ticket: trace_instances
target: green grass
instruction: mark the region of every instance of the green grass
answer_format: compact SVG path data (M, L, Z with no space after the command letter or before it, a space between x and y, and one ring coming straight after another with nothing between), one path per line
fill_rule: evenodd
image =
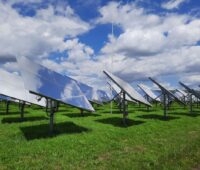
M163 112L161 107L152 107L148 113L145 107L141 107L132 105L129 106L129 123L127 127L124 127L121 122L121 115L114 104L113 114L110 114L110 104L100 107L94 107L97 109L96 113L85 113L85 116L81 118L79 110L70 107L62 106L59 112L56 113L55 120L56 123L54 135L49 135L48 131L49 125L49 120L44 110L35 106L25 108L25 121L21 122L19 118L20 117L17 105L12 104L10 108L10 113L5 115L5 104L0 103L0 169L49 169L101 169L123 169L132 170L159 169L174 170L178 169L185 170L197 170L200 166L200 109L195 109L196 113L192 115L188 113L188 108L183 109L180 105L173 105L169 112L169 119L163 120Z

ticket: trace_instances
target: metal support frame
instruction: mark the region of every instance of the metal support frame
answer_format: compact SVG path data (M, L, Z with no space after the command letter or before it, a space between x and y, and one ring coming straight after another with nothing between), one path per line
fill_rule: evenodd
M126 95L125 91L122 92L123 96L123 102L122 100L123 104L122 102L123 108L123 121L124 125L127 125L127 119L128 113L126 109Z
M21 107L21 105L20 100L18 105L19 111Z
M51 135L53 133L54 127L54 120L55 108L54 104L55 104L53 100L51 100L49 101L50 111L50 115L49 113L50 118L50 122L48 123L50 123L49 125L50 127L49 126L50 130L49 128Z
M186 103L186 96L183 96L183 102ZM186 107L186 105L184 105L184 110Z
M9 112L9 109L10 101L6 101L6 114L10 113Z
M150 99L148 95L145 96L147 101L150 102ZM149 111L149 106L147 106L147 111Z
M193 103L192 98L192 94L189 95L190 99L190 111L191 115L193 111L192 105L193 105L192 101Z
M171 106L173 101L172 100L168 94L166 94L167 98L166 96L167 102L166 106L167 104L167 110L170 110L170 106Z
M59 110L60 102L57 101L56 104L56 112L60 111Z
M24 100L21 104L20 109L21 120L25 119L24 118L24 110L25 104Z
M83 114L84 110L82 109L80 109L81 116L84 116L84 112Z
M164 111L164 116L166 119L167 115L167 103L166 102L167 98L167 94L165 93L163 93L163 105L164 109L163 107Z
M48 112L49 102L48 100L50 100L46 98L46 109L45 107L46 114Z

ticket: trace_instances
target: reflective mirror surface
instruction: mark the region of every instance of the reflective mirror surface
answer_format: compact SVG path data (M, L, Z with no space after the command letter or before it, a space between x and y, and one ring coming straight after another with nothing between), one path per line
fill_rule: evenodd
M125 91L128 96L133 100L135 100L146 105L151 106L151 104L141 95L130 85L126 82L118 77L114 75L113 74L106 71L103 72L118 86L118 87L124 91Z
M31 92L39 95L42 96L50 98L75 107L90 111L94 111L93 107L91 105L84 94L83 93L80 89L76 81L71 78L60 74L48 69L45 67L36 63L25 57L18 57L17 60L19 64L21 73L25 83L25 88Z
M89 101L99 104L102 104L102 100L97 91L97 90L90 86L78 81L76 81L84 95L86 96Z
M14 73L10 73L2 69L0 69L0 94L16 99L20 100L34 104L39 105L44 107L46 106L44 98L39 101L37 100L37 96L29 93L29 91L25 89L24 84L22 77Z
M114 95L118 94L118 97L121 98L123 97L123 94L121 93L121 89L115 84L112 85L113 93ZM130 102L137 103L134 99L133 101L126 93L126 100Z
M200 99L200 94L196 91L192 89L183 83L181 82L179 82L180 85L186 89L186 90L197 98Z
M185 106L185 103L183 102L171 92L162 85L150 77L148 78L154 83L163 91L176 100L180 103L184 104Z
M162 101L157 97L159 96L156 96L152 90L147 86L143 84L138 84L138 85L146 95L148 95L150 98L159 102Z

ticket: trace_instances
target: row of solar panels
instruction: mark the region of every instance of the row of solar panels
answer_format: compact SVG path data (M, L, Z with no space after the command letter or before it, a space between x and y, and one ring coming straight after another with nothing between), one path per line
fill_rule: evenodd
M13 74L7 72L2 69L0 71L1 74L0 79L0 94L8 98L8 97L29 103L34 104L45 107L46 105L46 99L48 98L67 104L74 106L78 108L90 111L95 111L90 103L91 102L101 104L110 100L110 99L106 92L102 90L98 90L91 87L83 83L77 81L71 78L57 73L44 67L39 64L35 63L27 58L25 57L17 58L17 61L21 75Z
M29 103L36 104L45 107L46 105L46 98L48 98L67 104L74 106L78 108L90 111L94 111L92 106L88 101L100 104L111 100L120 93L120 89L126 92L127 97L126 97L129 101L142 103L146 105L151 106L151 104L131 86L127 83L118 77L106 71L103 72L118 86L118 90L112 87L113 89L113 96L109 96L105 91L101 90L97 90L83 83L77 81L69 77L61 75L38 64L32 61L25 57L18 57L17 60L20 70L21 76L11 74L1 69L0 86L0 94ZM168 94L181 103L183 103L182 98L187 95L183 90L177 90L175 94L172 93L160 84L151 78L150 78L161 90ZM161 99L148 87L142 84L138 85L147 96L153 100L161 102ZM186 90L194 95L199 98L199 94L182 83L181 84ZM23 80L24 81L20 80L22 75ZM44 97L39 99L38 96Z
M149 87L143 84L138 84L138 86L144 93L146 97L146 100L139 95L130 85L118 77L106 71L103 72L115 83L111 88L112 90L113 96L117 96L117 100L120 102L124 101L123 100L123 93L121 92L126 92L126 100L132 102L139 102L144 104L148 106L152 106L147 102L154 101L159 102L163 104L164 105L168 105L174 100L178 102L183 105L185 105L192 102L198 102L200 98L200 93L196 90L194 90L190 88L181 82L179 82L181 86L185 88L185 91L184 91L180 89L173 90L169 90L155 80L150 77L149 78L150 80L158 86L160 90L159 89L160 94L156 95ZM191 98L190 96L192 96L192 100ZM108 84L111 86L110 83ZM121 95L116 95L119 94Z
M142 84L137 85L145 94L146 98L139 93L129 84L123 80L118 77L107 71L104 71L105 75L115 84L113 85L110 84L112 91L112 95L109 96L105 91L101 90L97 90L83 83L66 76L60 74L32 61L25 57L18 57L17 60L20 72L19 75L12 74L7 72L3 70L0 70L1 75L0 80L0 95L3 95L5 100L10 100L23 102L21 115L23 119L23 110L24 104L35 104L46 108L50 106L50 129L53 130L53 117L55 110L51 107L57 107L55 102L62 103L73 106L80 109L81 111L86 110L91 112L95 111L93 107L90 102L100 104L111 101L117 97L122 101L124 114L126 113L126 110L124 101L127 100L136 103L141 103L149 107L152 107L150 101L162 102L164 106L164 113L166 116L166 107L171 101L175 100L185 106L186 102L185 97L189 94L195 96L199 101L200 97L200 94L196 91L190 88L184 84L180 82L180 83L186 90L188 94L184 93L186 91L178 90L174 93L173 93L155 80L149 77L149 79L159 87L161 92L160 96L156 95L150 88ZM190 102L191 104L191 97Z

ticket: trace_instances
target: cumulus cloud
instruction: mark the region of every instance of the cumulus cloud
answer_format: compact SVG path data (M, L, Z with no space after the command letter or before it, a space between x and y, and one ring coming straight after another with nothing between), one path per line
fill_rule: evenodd
M136 30L132 29L126 31L116 38L114 38L102 48L102 52L105 53L121 53L128 56L134 56L132 57L151 55L160 52L163 48L166 42L166 37L161 33L155 30L142 30L138 29Z
M162 6L161 4L162 8L164 8L168 10L173 10L171 9L179 8L180 5L185 2L189 0L170 0L170 1L163 3L162 2Z
M99 55L89 46L81 42L77 36L90 30L91 25L80 19L75 13L72 8L68 6L62 7L56 7L50 6L45 9L38 9L34 17L22 16L8 4L4 4L0 3L0 10L4 11L0 17L0 30L1 32L0 53L3 57L5 54L14 55L26 55L40 60L43 65L56 71L67 75L92 86L101 87L105 87L105 76L101 73L104 69L112 71L118 76L131 83L136 80L146 80L148 76L161 76L178 74L180 78L185 74L193 75L200 71L199 69L200 61L199 56L200 48L197 44L200 39L200 19L189 15L184 14L168 13L160 15L148 11L141 7L139 7L134 3L123 4L115 2L111 2L99 9L100 17L96 18L96 27L102 24L108 24L113 23L114 27L120 27L121 33L117 36L108 35L109 38L102 48ZM66 51L59 60L52 59L47 57L49 53L56 51ZM14 64L10 63L3 64L4 69L14 68Z
M113 70L113 72L129 82L146 79L149 76L155 76L178 75L180 76L189 72L193 74L200 71L199 68L200 63L199 54L200 47L197 45L200 39L200 19L190 15L173 13L169 14L168 13L160 15L151 13L143 8L137 6L133 3L123 4L115 2L111 2L99 10L101 16L95 21L99 24L104 24L113 23L115 27L121 28L122 32L117 36L108 35L110 40L101 48L102 55L99 57L99 61L105 65L109 70Z
M164 51L176 49L185 46L195 45L200 39L200 19L185 15L172 14L168 14L161 16L149 13L146 12L143 8L139 8L133 4L129 4L123 5L116 2L112 2L105 6L100 9L101 17L97 19L97 23L103 24L108 23L112 23L119 27L123 30L121 34L117 37L113 37L110 35L110 39L102 49L102 53L121 53L131 57L144 56L154 55Z
M65 8L55 8L51 5L45 9L37 9L35 17L24 16L20 15L12 6L6 3L0 3L0 9L1 13L0 18L0 40L0 53L6 55L4 54L13 55L25 55L30 57L41 56L47 56L50 52L58 50L62 51L66 49L66 44L64 38L74 37L87 31L91 28L89 24L81 20L78 16L74 14L73 10L68 6ZM59 13L59 15L56 14Z

